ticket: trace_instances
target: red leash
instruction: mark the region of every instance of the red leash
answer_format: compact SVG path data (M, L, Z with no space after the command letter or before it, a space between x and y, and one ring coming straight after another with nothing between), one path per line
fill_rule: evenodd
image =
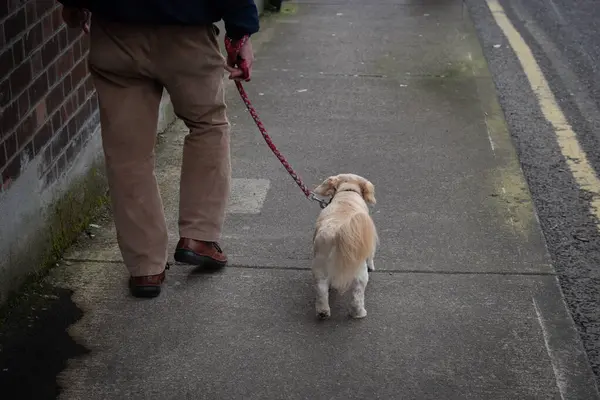
M299 175L298 175L277 148L268 134L266 129L261 121L246 92L240 80L236 80L235 84L242 99L266 143L274 155L275 155L309 200L313 200L319 203L322 209L328 205L328 201L317 198L303 182ZM225 45L229 60L235 60L235 64L244 71L244 75L242 79L248 80L248 69L245 61L239 57L239 51L248 39L248 35L234 43L227 35L225 38Z

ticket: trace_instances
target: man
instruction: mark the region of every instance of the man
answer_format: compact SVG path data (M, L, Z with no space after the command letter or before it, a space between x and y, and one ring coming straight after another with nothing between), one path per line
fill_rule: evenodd
M125 264L131 275L129 282L131 293L137 297L154 297L159 295L167 267L168 237L162 202L154 173L154 152L159 106L163 88L169 92L175 112L191 131L185 138L180 186L179 232L180 238L175 251L175 261L203 267L223 267L228 260L218 244L230 188L230 173L229 124L226 117L224 98L223 68L228 69L230 79L250 79L253 52L250 39L226 63L220 52L218 41L218 29L212 23L224 20L226 35L235 42L258 31L259 25L257 9L253 0L59 0L63 5L63 18L69 27L82 29L90 34L89 67L94 80L99 102L103 147L118 242ZM91 30L89 20L90 12L92 17Z

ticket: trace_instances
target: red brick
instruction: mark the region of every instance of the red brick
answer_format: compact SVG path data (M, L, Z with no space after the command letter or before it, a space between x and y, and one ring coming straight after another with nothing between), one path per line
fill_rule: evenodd
M65 103L63 107L64 109L64 114L65 120L70 120L74 113L76 109L75 98L76 98L76 94L75 93L69 97Z
M6 79L4 81L0 82L0 109L5 107L11 100L10 80Z
M2 173L2 179L1 179L3 186L16 180L20 174L21 164L21 158L17 156L12 159L7 165Z
M4 48L7 42L4 30L4 26L1 22L0 25L0 48ZM0 3L2 2L1 0ZM1 16L0 19L1 21Z
M85 82L86 96L88 96L88 97L94 92L95 88L93 83L93 79L91 75L88 75Z
M46 39L50 38L55 32L54 31L52 24L52 17L51 15L47 15L42 19L42 23L43 37Z
M68 42L67 33L67 29L63 27L57 34L59 42L59 47L61 51L62 51L68 48L69 43Z
M45 98L46 103L46 107L49 113L52 113L59 108L62 103L64 99L63 89L61 85L57 85Z
M4 143L1 143L0 141L0 170L1 170L5 167L8 160L6 156L5 148Z
M28 90L29 90L30 100L31 104L33 105L39 102L48 91L48 80L47 73L43 72L31 85Z
M86 99L86 95L85 86L83 85L81 85L78 90L77 94L77 98L76 105L78 107L84 103L85 103Z
M67 96L72 92L73 88L72 79L71 74L69 74L64 77L62 83L63 93L66 97Z
M60 177L66 171L68 163L68 155L66 150L59 158L56 163L57 178L58 177Z
M57 36L53 36L46 42L42 48L42 60L45 65L49 64L55 59L59 52L59 45Z
M80 41L82 54L87 54L89 50L89 35L84 35L81 39Z
M65 76L71 70L75 64L75 61L73 55L73 49L69 48L60 56L55 65L56 65L58 76L61 77Z
M54 113L51 117L52 129L55 132L57 132L63 128L63 120L60 111Z
M82 33L81 29L67 29L67 40L69 44L73 43L81 37Z
M39 75L44 69L45 67L42 61L42 55L41 50L37 50L31 57L32 71L32 75L35 76Z
M24 91L19 97L17 100L18 108L20 117L21 116L25 115L29 112L31 104L29 97L29 93L28 91Z
M0 139L7 136L8 134L12 132L19 120L20 115L19 114L17 102L13 101L10 105L3 109L2 113L0 115Z
M42 178L43 182L43 187L41 188L45 189L49 187L55 182L56 182L57 178L56 166L54 164L47 172L45 176Z
M78 40L73 44L74 54L74 58L77 62L78 61L82 58L83 54L82 49L82 40Z
M98 98L96 93L94 93L91 99L92 101L91 105L93 110L97 110L99 106L98 102Z
M77 134L76 120L73 116L68 122L65 127L65 129L67 132L69 140L70 140L76 136Z
M47 70L49 85L51 87L55 85L58 80L58 77L56 64L52 64L50 65L49 65Z
M80 109L74 117L75 123L75 128L78 133L83 127L84 127L86 122L89 119L90 115L90 111L89 104L86 100Z
M34 24L37 20L37 14L36 5L37 1L28 1L25 6L26 20L28 26L30 26Z
M40 176L43 176L53 164L52 149L52 147L49 143L45 148L44 150L41 150L41 161L38 172ZM50 140L50 144L54 136L54 132L53 135L51 139Z
M0 20L3 20L9 13L10 12L9 7L8 0L0 0Z
M38 103L34 110L36 130L41 127L45 123L48 118L48 116L45 101L44 103L43 101Z
M24 49L23 40L19 38L14 44L12 48L13 56L15 64L15 66L17 66L22 63L25 59L25 53Z
M72 140L66 149L66 153L65 151L66 156L67 166L71 165L75 157L79 152L81 148L81 142L80 137L77 137ZM62 173L66 170L66 166L62 168L62 172L60 168L58 173Z
M10 71L12 71L15 65L12 48L13 47L6 49L0 54L0 77L4 77L8 75Z
M9 17L4 23L4 27L5 31L6 39L9 43L11 41L20 35L22 35L27 26L25 8L23 7L17 12Z
M11 92L13 96L18 95L21 91L27 87L31 80L32 76L31 64L29 60L25 60L9 77L11 84Z
M38 17L40 17L44 15L48 18L50 23L51 23L51 18L52 14L48 12L54 9L55 5L56 2L49 0L38 0L40 1L36 1L36 10Z
M24 119L18 127L16 131L17 147L21 148L28 144L33 136L36 130L36 124L34 112L28 116L28 117Z
M51 144L52 152L52 157L55 159L63 151L67 144L69 139L67 129L63 129L60 131L55 133Z
M86 60L81 60L73 69L71 75L72 75L73 85L75 87L77 87L87 76Z
M53 30L56 31L63 25L62 13L60 8L54 8L52 11L52 20Z
M11 159L12 157L16 155L17 149L17 145L16 136L17 135L13 134L7 138L4 143L6 152L7 159Z
M33 139L33 149L36 156L41 153L43 149L49 142L53 135L52 123L48 120L40 129L35 135Z
M42 45L44 41L42 23L40 22L30 28L30 30L25 34L24 39L24 45L25 55L27 56L31 55L33 51Z
M13 12L20 8L20 7L24 5L27 0L8 0L8 7L10 12Z

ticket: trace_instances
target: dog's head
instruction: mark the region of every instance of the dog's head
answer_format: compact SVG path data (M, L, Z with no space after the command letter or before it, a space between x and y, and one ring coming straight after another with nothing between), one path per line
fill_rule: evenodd
M338 191L347 190L354 190L361 194L366 203L374 205L376 202L374 185L368 180L360 176L353 174L339 174L341 175L332 176L328 178L317 187L314 191L316 194L327 197L333 197Z

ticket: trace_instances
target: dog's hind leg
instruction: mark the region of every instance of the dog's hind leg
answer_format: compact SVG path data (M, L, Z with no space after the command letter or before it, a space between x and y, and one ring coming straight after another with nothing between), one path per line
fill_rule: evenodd
M329 303L329 292L330 284L329 279L327 276L327 265L328 259L325 257L317 255L313 261L313 265L312 269L314 280L316 298L315 302L316 314L318 318L323 319L330 317L331 313Z
M365 268L361 270L360 274L355 279L352 284L352 289L351 296L352 294L350 313L351 318L362 318L366 317L367 313L364 305L364 301L365 291L369 278L367 265L365 265Z
M375 270L374 263L374 256L375 255L371 256L367 259L367 270L371 272Z

